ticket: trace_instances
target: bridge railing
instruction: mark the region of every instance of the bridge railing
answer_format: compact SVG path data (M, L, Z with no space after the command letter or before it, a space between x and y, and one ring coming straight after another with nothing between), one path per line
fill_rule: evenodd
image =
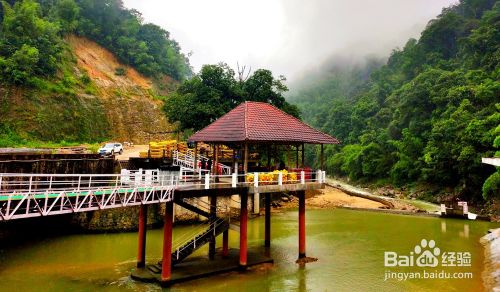
M3 173L0 174L0 195L15 193L26 193L55 192L72 190L78 192L97 189L101 189L120 188L124 187L131 188L144 187L173 185L177 184L177 176L170 174L161 174L158 170L132 171L122 170L121 174L35 174Z
M124 172L120 174L34 174L0 173L0 221L24 218L91 211L168 202L173 200L173 196L177 183L177 175L151 170L144 171Z

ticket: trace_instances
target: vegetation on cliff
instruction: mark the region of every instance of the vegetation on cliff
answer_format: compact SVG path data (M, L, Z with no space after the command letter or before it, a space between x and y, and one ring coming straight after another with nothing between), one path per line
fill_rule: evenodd
M0 146L36 145L41 143L63 143L99 142L110 138L143 141L133 130L121 130L125 125L126 116L133 116L135 109L143 111L146 117L136 116L132 128L138 125L148 132L141 136L154 136L156 131L147 126L151 119L160 120L160 126L167 129L166 120L161 114L161 104L156 99L158 95L170 91L174 80L183 80L192 74L187 58L180 51L179 45L169 37L168 32L153 24L145 24L137 11L125 9L119 0L43 0L37 1L31 0L13 1L0 1L0 117ZM99 58L100 49L95 49L82 58L82 52L75 52L75 46L87 39L93 40L113 52L104 61ZM110 74L102 68L114 64ZM150 77L154 82L146 81L137 75ZM120 63L114 61L116 55ZM86 45L94 47L93 42Z
M146 76L157 77L168 75L177 80L181 80L190 75L191 71L187 58L181 53L178 43L171 39L167 31L153 24L144 24L139 11L125 9L121 1L117 0L98 1L94 0L42 0L38 2L32 0L12 1L2 1L0 31L0 69L2 73L2 81L14 84L32 84L37 82L31 76L42 77L49 77L54 76L63 57L63 49L64 45L63 36L73 32L91 39L112 51L124 64L131 65Z
M390 182L402 186L411 186L419 182L451 189L453 193L465 199L482 200L482 183L491 175L484 193L485 197L499 196L498 175L493 167L481 164L481 158L495 155L493 143L498 134L498 127L500 123L500 1L488 0L462 0L457 4L443 10L442 14L428 23L419 40L410 39L403 48L394 50L384 66L362 66L342 73L329 75L319 82L306 86L290 98L301 109L305 120L342 140L342 145L327 147L326 151L328 159L326 165L328 172L357 180Z

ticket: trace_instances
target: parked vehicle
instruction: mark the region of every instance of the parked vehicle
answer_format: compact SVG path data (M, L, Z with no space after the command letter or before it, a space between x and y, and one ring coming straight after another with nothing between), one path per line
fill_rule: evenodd
M121 143L106 143L105 145L98 150L98 153L103 156L109 155L113 155L117 153L122 154L123 152L123 147Z

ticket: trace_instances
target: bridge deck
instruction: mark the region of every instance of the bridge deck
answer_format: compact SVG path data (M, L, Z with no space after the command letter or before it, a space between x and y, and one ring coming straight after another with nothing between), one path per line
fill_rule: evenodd
M320 189L324 187L324 172L318 171L315 176L302 172L298 181L295 173L293 180L288 179L281 174L275 176L273 181L259 181L260 175L253 173L253 181L247 181L251 176L233 174L229 175L211 175L210 173L178 176L172 173L164 173L157 170L124 171L120 174L0 174L0 221L22 218L53 215L76 212L80 212L168 202L173 200L173 195L176 191L178 198L183 198L209 196L228 196L244 192L252 194L257 193L268 193L298 191Z

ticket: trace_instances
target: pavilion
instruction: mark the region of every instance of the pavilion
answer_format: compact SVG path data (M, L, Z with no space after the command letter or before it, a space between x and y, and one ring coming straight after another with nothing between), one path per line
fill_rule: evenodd
M221 145L226 145L234 150L233 158L234 162L233 167L237 173L238 160L242 160L236 154L237 150L241 150L243 162L243 172L248 173L249 149L251 147L263 146L267 149L268 168L270 165L270 157L269 153L270 149L276 149L282 146L287 146L295 148L296 152L296 169L299 165L298 152L302 152L302 167L304 164L304 144L321 144L320 167L322 171L324 168L324 159L323 144L340 144L337 139L315 129L296 118L267 103L259 102L246 101L224 115L203 129L197 132L187 140L195 143L195 162L197 155L197 150L196 143L201 142L207 143L213 145L214 153L214 172L216 172L215 166L218 162L218 147Z
M194 142L194 161L197 161L197 143L201 142L211 144L214 152L213 157L214 161L213 173L217 174L219 146L224 145L233 149L233 173L238 173L238 162L242 159L244 175L249 172L249 151L250 147L259 148L264 146L267 152L267 167L269 172L270 162L270 149L278 149L285 146L294 147L296 153L295 168L299 169L299 150L302 154L301 167L304 167L304 144L321 144L320 163L320 170L324 170L324 144L340 144L336 138L317 130L294 117L284 112L271 104L262 102L247 101L242 103L203 129L190 136L187 142ZM299 198L299 258L305 257L305 188L297 188L285 189L281 186L277 191L293 191ZM274 189L268 186L268 190L260 191L265 193L265 246L270 247L270 214L271 194ZM260 199L258 187L251 190L254 196L254 208L258 209ZM242 157L235 154L239 151L243 153ZM246 241L246 234L241 240ZM323 182L319 182L322 188Z
M162 259L160 263L146 266L145 259L146 221L147 207L142 205L139 214L139 245L136 271L132 273L132 278L147 281L158 281L164 286L181 281L236 269L244 269L249 266L273 259L267 258L263 261L251 257L247 260L248 250L247 246L248 210L249 194L253 194L254 210L259 210L260 193L265 194L265 216L264 247L269 248L271 240L271 194L276 193L290 192L299 198L298 224L299 260L306 257L305 235L305 191L324 188L323 151L323 144L339 144L338 140L313 128L294 117L267 103L247 101L241 104L206 127L192 135L187 141L194 143L191 161L193 176L175 189L174 199L166 203L164 222ZM184 245L173 250L172 241L173 213L173 203L208 218L210 225L209 229L199 236L195 237ZM301 177L283 182L283 172L279 172L277 180L260 184L259 171L270 171L271 152L286 151L289 157L291 149L295 149L295 176L299 171ZM218 206L224 203L233 196L239 196L239 215L237 231L239 235L239 249L235 255L235 261L228 264L221 262L231 256L228 244L228 232L233 224L231 220L226 222L217 212ZM304 144L321 144L320 168L314 178L311 172L307 178L303 169L299 169L299 152L303 153L301 167L304 168ZM183 266L182 259L205 243L209 243L209 263L197 265L190 263ZM212 159L216 161L211 172L203 171L205 178L202 179L201 161L198 146L202 143L210 144L213 151ZM218 171L220 146L231 152L231 174L222 175ZM249 160L249 151L267 151L267 167L263 168L257 165L258 159ZM222 234L222 260L215 260L216 256L215 237ZM243 181L238 180L238 165L242 165ZM247 181L245 176L251 173L255 174L253 182ZM204 211L197 202L202 199L206 201Z

